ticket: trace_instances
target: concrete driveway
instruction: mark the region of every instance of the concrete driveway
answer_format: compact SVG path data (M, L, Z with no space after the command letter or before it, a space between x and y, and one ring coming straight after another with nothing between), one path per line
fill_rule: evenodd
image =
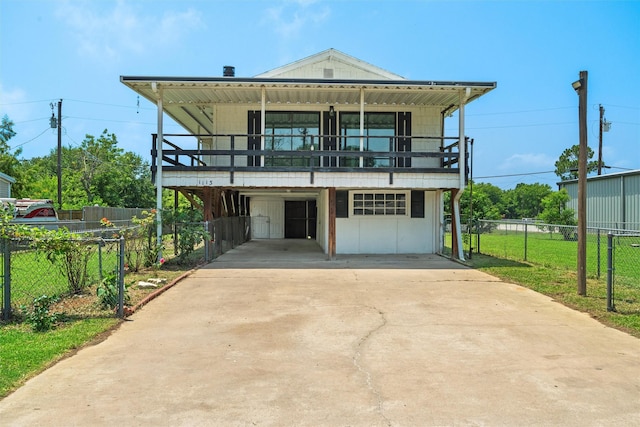
M606 327L539 294L435 256L344 256L329 262L311 242L250 242L198 270L135 314L105 341L84 349L41 374L0 402L0 425L51 426L144 425L161 426L405 426L560 425L565 426L640 425L640 340Z

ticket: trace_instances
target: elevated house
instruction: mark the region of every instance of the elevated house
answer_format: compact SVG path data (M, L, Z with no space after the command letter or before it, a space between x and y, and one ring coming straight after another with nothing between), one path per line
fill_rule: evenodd
M496 88L496 82L473 82L409 80L333 49L331 49L253 77L236 77L234 67L225 67L222 77L121 76L121 82L158 106L157 130L152 139L152 170L157 188L173 188L201 205L206 219L231 215L250 215L252 239L304 238L316 240L328 255L363 253L437 253L443 246L443 193L451 192L453 235L453 256L463 258L459 213L459 199L467 180L465 126L465 105ZM167 134L162 126L165 113L182 126L186 133ZM444 135L445 119L457 111L458 131L456 135ZM162 199L158 191L158 208L162 208Z

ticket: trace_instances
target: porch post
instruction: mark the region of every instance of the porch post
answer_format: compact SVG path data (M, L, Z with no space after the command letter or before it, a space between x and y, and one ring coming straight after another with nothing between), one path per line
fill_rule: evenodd
M212 187L203 187L203 217L204 221L213 221L212 200Z
M328 218L328 255L330 260L335 259L336 251L336 188L331 186L328 190L329 220Z
M364 152L364 103L365 99L364 92L364 87L361 87L360 90L360 152ZM360 155L359 162L359 166L360 168L364 167L364 158Z
M265 140L266 118L266 88L263 86L261 90L261 119L260 132L261 136L260 137L261 145L260 149L264 154L265 146ZM260 158L261 159L260 164L261 168L265 166L265 157L263 153Z
M461 192L457 189L451 189L450 206L451 215L452 247L452 258L459 258L460 249L459 242L457 237L459 228L459 215L456 215L456 211L459 211L458 206L454 200L459 199L459 195Z
M163 88L158 86L156 82L152 82L152 89L157 95L157 128L156 151L156 218L157 228L156 232L158 253L157 256L158 261L162 259L162 233L163 229L162 224L162 212L163 206L162 202L163 184L163 172L162 168L163 162L163 142L164 138L163 133Z
M458 161L459 171L459 188L452 190L451 201L452 199L452 256L457 258L462 261L465 261L462 239L462 234L460 216L460 198L465 188L466 172L466 151L465 128L465 104L470 95L471 89L466 87L464 91L460 91L459 96L460 101L459 106L459 136L458 145L459 157Z

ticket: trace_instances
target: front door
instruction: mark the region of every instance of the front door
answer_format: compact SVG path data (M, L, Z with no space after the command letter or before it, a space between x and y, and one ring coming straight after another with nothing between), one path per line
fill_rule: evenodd
M306 200L304 201L285 201L285 238L300 238L305 239L309 238L316 239L316 226L317 212L315 200Z

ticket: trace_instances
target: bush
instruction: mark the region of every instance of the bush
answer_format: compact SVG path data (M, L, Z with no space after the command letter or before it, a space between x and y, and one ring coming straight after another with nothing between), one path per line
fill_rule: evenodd
M107 274L97 288L97 294L101 307L107 309L112 309L118 307L119 286L118 279L118 275L116 271L114 271ZM126 285L124 287L124 305L129 304L130 298Z
M34 332L45 332L51 329L59 319L59 315L54 313L50 313L50 306L58 301L58 297L43 295L34 299L32 309L28 309L26 306L22 306L21 309L25 317L26 322L30 324Z

